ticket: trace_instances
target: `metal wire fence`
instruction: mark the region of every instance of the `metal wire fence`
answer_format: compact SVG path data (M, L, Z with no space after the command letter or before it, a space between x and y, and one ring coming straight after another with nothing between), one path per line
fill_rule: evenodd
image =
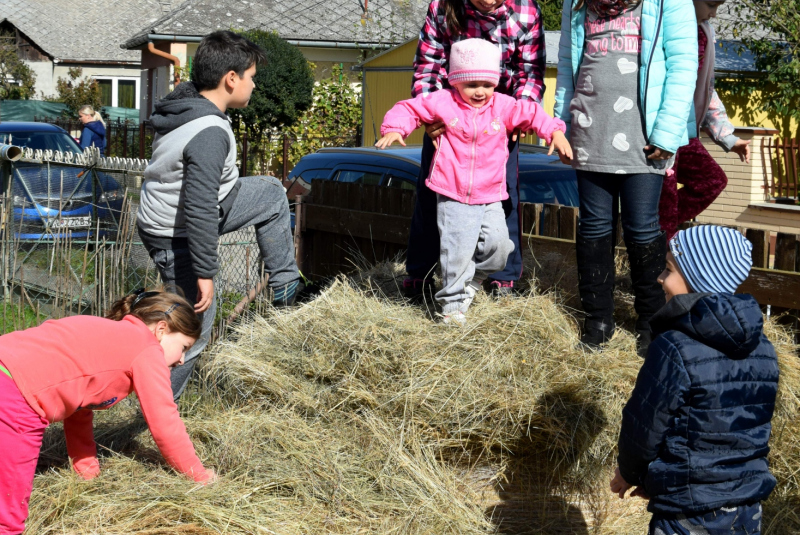
M77 314L102 315L115 300L137 288L158 285L160 276L136 232L136 215L145 160L102 159L97 152L79 155L25 151L23 158L15 162L0 161L3 191L0 201L0 237L2 300L0 307L0 333L30 327L48 319ZM263 271L253 229L246 229L220 237L219 247L220 269L215 285L219 302L218 311L221 328L231 318L249 309L265 307L269 297L261 294Z

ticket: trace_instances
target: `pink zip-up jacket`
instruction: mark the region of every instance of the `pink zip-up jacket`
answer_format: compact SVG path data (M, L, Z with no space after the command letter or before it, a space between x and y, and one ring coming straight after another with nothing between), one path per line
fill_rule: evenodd
M508 199L505 174L508 155L508 134L518 128L522 131L534 131L549 144L555 130L567 131L564 122L548 115L538 103L528 100L517 100L512 97L495 92L487 104L479 108L468 105L455 89L444 89L399 102L387 112L381 127L381 136L395 131L405 138L424 123L429 124L439 121L446 123L445 133L437 139L439 147L436 152L426 184L433 191L465 204L488 204Z

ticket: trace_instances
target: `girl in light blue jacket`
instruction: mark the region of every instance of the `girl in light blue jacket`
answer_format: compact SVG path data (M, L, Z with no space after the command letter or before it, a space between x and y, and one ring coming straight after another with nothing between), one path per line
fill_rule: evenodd
M677 149L696 135L693 110L693 97L697 74L697 28L692 0L565 0L563 12L554 116L567 123L574 156L570 163L576 170L580 200L580 222L576 246L581 300L586 316L581 341L595 349L613 336L614 239L613 224L618 209L621 213L624 238L628 250L637 316L636 327L640 355L645 353L651 339L649 319L666 302L657 278L664 268L667 241L659 226L658 207L663 177Z

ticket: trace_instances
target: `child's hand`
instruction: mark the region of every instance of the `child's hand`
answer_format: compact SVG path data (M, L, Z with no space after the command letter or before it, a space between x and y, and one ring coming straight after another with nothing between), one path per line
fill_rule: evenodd
M750 163L750 156L751 152L750 145L751 141L749 140L745 141L740 138L731 149L731 151L739 155L741 161L748 163Z
M559 157L562 163L569 165L571 164L573 154L570 143L567 140L563 132L559 130L555 130L552 135L552 141L547 155L552 155L554 148L558 153Z
M652 145L648 145L644 147L645 153L649 152L651 153L645 157L649 160L668 160L675 154L659 147Z
M377 143L376 141L375 147L379 149L384 149L391 145L391 144L395 142L399 142L402 146L406 146L406 145L401 134L397 132L391 132L384 135Z
M615 470L615 474L614 478L610 481L610 487L611 491L617 494L620 499L624 499L626 493L632 486L625 481L622 477L620 473L618 466Z
M209 485L217 482L218 481L218 477L213 469L209 468L206 468L206 472L209 476L210 477L201 484L205 485Z

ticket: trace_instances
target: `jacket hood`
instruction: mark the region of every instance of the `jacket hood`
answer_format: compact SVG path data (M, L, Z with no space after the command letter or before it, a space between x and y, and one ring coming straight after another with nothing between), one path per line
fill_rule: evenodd
M156 103L154 111L149 120L158 134L163 135L193 120L210 115L216 115L227 120L226 115L220 111L218 107L199 93L193 82L185 82L177 85L173 91L161 100Z
M751 354L759 344L763 326L763 316L757 301L750 294L692 293L673 297L651 320L651 326L655 335L671 330L677 330L715 349L736 360L745 358Z
M97 135L101 137L105 136L106 129L102 122L98 120L99 121L92 121L85 124L84 127L89 129Z

